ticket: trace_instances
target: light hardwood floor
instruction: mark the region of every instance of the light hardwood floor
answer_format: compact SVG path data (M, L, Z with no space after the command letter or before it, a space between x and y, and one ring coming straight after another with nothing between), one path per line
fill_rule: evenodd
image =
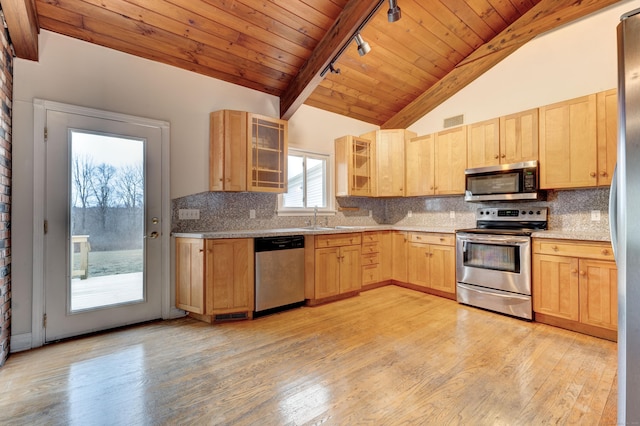
M536 323L530 323L456 304L456 302L389 285L350 299L312 308L307 307L248 321L210 325L187 318L156 322L55 344L31 351L13 354L0 371L0 424L214 424L235 425L366 424L377 425L414 424L523 425L544 424L615 425L616 397L616 343Z

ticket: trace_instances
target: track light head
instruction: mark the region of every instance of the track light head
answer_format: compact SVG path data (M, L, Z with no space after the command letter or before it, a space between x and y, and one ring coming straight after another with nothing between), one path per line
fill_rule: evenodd
M355 35L355 40L357 44L357 49L360 56L363 56L370 52L371 48L369 44L363 39L360 33L359 33Z
M332 63L329 65L329 69L331 73L336 74L340 74L341 72L342 71L338 68L334 68L334 64Z
M389 9L387 13L388 17L388 22L395 22L401 19L401 10L399 6L397 5L397 1L395 0L389 0Z

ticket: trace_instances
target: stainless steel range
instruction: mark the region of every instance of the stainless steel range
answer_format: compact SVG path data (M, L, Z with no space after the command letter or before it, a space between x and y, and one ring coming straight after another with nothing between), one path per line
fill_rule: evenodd
M481 208L476 211L476 228L456 231L456 263L457 297L458 302L526 319L533 320L531 292L531 235L534 230L547 229L548 208L537 207L524 209Z

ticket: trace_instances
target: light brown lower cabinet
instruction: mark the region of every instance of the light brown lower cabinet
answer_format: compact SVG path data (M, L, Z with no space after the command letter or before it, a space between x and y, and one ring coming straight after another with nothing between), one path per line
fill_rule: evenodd
M214 239L176 238L176 307L188 311L196 318L210 322L226 319L252 318L254 307L254 260L253 239Z
M362 286L361 251L361 245L362 237L361 233L347 233L343 234L319 235L315 236L313 267L313 286L311 286L311 294L306 294L310 304L322 303L328 299L359 292ZM309 279L310 274L306 274Z
M534 239L533 246L533 280L532 289L535 320L589 334L615 341L617 337L617 270L613 257L612 247L609 243L566 240Z
M455 274L455 236L448 234L410 232L407 247L407 282L412 285L421 287L428 291L451 298L455 298L456 287Z
M391 246L392 242L392 231L370 231L363 233L362 238L361 256L362 272L362 286L373 286L386 283L391 280L392 270L392 260L391 256L392 250Z

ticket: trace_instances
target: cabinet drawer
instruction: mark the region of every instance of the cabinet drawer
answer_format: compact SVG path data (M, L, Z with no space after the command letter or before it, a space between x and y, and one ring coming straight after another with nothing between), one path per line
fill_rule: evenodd
M578 241L568 240L534 239L533 247L534 253L585 258L604 260L614 260L612 246L608 243L596 242Z
M379 264L380 262L378 253L365 254L363 253L361 257L362 266L367 265Z
M345 234L341 234L319 235L315 237L315 247L318 248L333 247L353 245L361 245L361 233L347 233Z
M409 235L409 241L416 243L434 244L441 245L447 245L451 246L455 245L455 236L449 234L427 233L422 233L411 232Z
M362 245L362 253L379 253L380 251L380 247L378 242L363 242Z
M368 265L362 267L362 284L365 285L380 282L380 270L379 265Z
M363 233L363 243L368 242L375 242L379 241L379 236L378 232L367 232Z

